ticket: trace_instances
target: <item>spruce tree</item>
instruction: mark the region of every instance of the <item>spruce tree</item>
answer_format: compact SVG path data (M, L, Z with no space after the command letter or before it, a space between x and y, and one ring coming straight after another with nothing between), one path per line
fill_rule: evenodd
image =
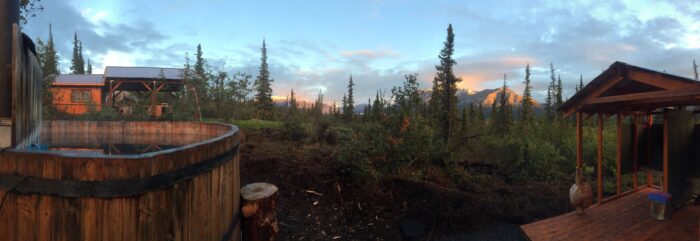
M272 92L271 83L273 80L270 76L268 68L267 57L267 52L265 40L263 40L263 44L261 50L261 62L258 75L255 81L254 85L256 90L255 99L257 107L259 114L262 118L269 119L273 117L273 111ZM322 110L322 102L320 102L320 106L316 107ZM323 98L321 94L319 94L319 98Z
M90 60L91 59L88 59L87 66L86 74L92 74L92 66Z
M45 47L44 54L43 58L44 58L42 67L42 71L44 75L45 81L52 82L55 77L60 74L58 66L59 57L58 56L55 48L54 43L51 24L49 26L49 37Z
M380 96L379 92L378 90L375 99L371 108L373 120L377 121L381 121L383 119L384 113L384 105L383 100Z
M71 69L72 74L84 74L84 64L82 61L82 45L78 39L77 34L78 33L74 33L73 50L71 65L70 69Z
M85 62L84 58L83 51L82 41L79 41L78 44L79 68L80 72L81 70L80 74L85 74Z
M294 113L296 112L298 108L296 99L295 94L292 88L290 93L289 100L289 109L290 113Z
M552 63L550 63L550 82L548 86L546 99L545 100L545 117L548 121L549 120L553 119L554 115L554 111L553 111L555 103L555 95L556 85L555 70Z
M440 65L436 66L437 71L434 82L438 86L437 90L434 85L434 90L441 92L442 96L440 100L437 123L439 124L441 136L444 142L448 142L451 131L451 127L454 125L456 110L457 98L456 93L457 88L456 84L462 80L455 76L453 71L453 67L456 63L452 56L454 53L454 35L451 23L448 27L446 41L444 42L444 46L439 55ZM434 91L433 95L437 94Z
M521 102L521 109L520 107L521 112L519 116L520 117L521 127L525 127L530 125L532 121L533 115L533 105L534 105L531 93L532 85L531 87L530 75L531 75L529 62L525 70L525 78L524 82L525 86L523 92L523 96Z
M552 111L557 119L561 119L561 115L557 110L562 104L563 106L563 88L562 84L561 75L558 75L557 81L554 94L555 100L554 106Z
M582 75L580 75L580 78L579 83L576 88L576 91L577 93L583 89L583 84Z
M509 131L510 126L512 118L512 109L509 102L509 94L507 93L507 89L506 74L504 74L503 86L501 91L501 95L499 101L499 106L497 115L499 116L497 125L501 134L502 135L506 135Z
M353 89L354 85L352 75L350 75L348 87L347 99L345 95L343 101L343 119L348 122L352 121L352 120L354 113L354 108Z
M205 69L206 61L203 57L203 53L202 49L201 44L198 44L196 48L195 59L195 63L193 67L193 81L197 89L198 96L202 99L206 99L208 96L207 90L208 90L207 78L207 74Z

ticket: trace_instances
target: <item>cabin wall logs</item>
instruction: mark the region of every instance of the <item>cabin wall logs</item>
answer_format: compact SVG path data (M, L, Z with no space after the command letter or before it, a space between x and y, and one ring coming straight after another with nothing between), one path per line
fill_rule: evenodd
M21 175L27 177L24 181L32 179L67 180L86 182L97 182L119 180L141 180L186 169L217 157L226 156L227 160L209 170L200 172L196 175L141 194L110 198L86 196L80 197L67 197L59 195L31 194L20 194L13 190L0 188L0 200L5 199L0 210L0 240L16 241L37 240L232 240L239 240L239 211L240 203L239 156L237 148L241 138L236 126L190 122L103 122L55 121L45 124L46 131L55 133L70 130L92 133L118 132L127 129L131 131L157 131L165 134L175 132L217 132L215 138L188 146L141 155L108 157L102 156L89 157L64 155L46 152L38 153L15 150L6 150L0 154L0 175ZM21 181L15 184L21 187Z

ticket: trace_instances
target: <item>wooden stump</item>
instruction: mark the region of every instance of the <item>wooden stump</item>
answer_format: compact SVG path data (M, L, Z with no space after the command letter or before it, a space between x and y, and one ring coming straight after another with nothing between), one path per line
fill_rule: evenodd
M278 188L272 184L266 183L252 183L241 188L242 202L242 213L243 217L242 222L242 236L244 241L269 241L274 240L279 230L277 222L276 207L277 192Z

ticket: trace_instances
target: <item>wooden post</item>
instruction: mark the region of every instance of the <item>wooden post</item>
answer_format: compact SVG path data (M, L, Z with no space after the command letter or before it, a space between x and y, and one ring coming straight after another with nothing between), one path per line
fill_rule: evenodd
M638 132L638 127L637 116L635 113L632 117L633 129L633 135L632 133L633 139L633 173L632 171L633 179L633 190L635 191L637 190L638 182L637 168L638 166L638 137L639 139Z
M583 117L581 112L576 112L576 167L578 168L582 168L583 164L583 153L582 155L583 147L582 149L583 144L583 140L582 135L583 137L582 129L583 121Z
M622 114L618 112L617 117L617 148L616 169L616 193L618 196L621 192L621 173L622 145L621 140L622 142Z
M601 205L602 199L602 187L603 189L602 180L602 173L603 151L603 114L598 113L598 120L597 147L597 203Z
M243 200L242 207L242 236L244 241L269 241L274 240L279 230L277 222L276 207L277 192L278 188L272 184L264 183L251 183L240 189Z
M653 123L653 116L650 112L648 119L647 140L647 165L651 165L651 150L652 144L651 140L652 140L651 136ZM646 173L647 181L647 187L651 187L652 183L652 176L651 172L647 171Z
M668 177L669 147L668 143L669 119L668 121L669 116L668 111L664 111L663 116L663 180L663 184L662 182L664 192L668 192L669 191L668 186L669 185L668 181Z

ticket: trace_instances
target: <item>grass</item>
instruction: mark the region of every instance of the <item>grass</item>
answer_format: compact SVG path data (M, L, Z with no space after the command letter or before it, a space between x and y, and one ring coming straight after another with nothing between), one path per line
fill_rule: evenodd
M249 120L240 120L234 121L234 124L238 126L241 129L247 130L268 129L277 129L281 127L282 123L283 122L277 121L259 120L255 119L251 119Z

